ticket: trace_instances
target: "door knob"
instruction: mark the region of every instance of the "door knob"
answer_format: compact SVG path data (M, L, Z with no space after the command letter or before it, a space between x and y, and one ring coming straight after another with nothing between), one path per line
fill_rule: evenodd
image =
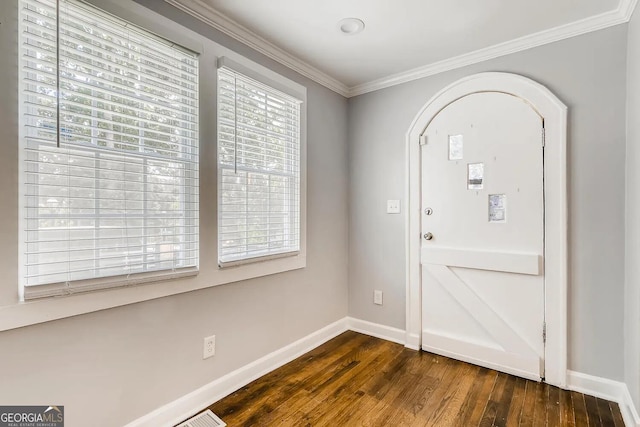
M431 232L428 232L423 235L423 236L425 240L432 240L434 236L433 235Z

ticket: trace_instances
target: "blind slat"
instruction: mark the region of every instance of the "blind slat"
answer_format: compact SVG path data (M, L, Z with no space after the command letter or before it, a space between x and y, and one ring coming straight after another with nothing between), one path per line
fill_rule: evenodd
M143 123L147 125L158 126L163 124L155 120L145 119L138 116L127 115L109 110L94 108L94 115L85 114L75 111L69 111L69 106L74 104L63 101L61 103L61 115L69 117L80 118L99 123L105 123L114 126L120 126L129 128L133 128L136 122ZM52 113L56 111L55 107L51 107L26 101L24 105L34 107L42 111L48 111ZM184 122L188 125L193 123L177 119L171 116L162 116L161 114L154 112L153 115L165 120ZM194 128L172 125L164 125L171 126L178 130L182 130L190 132L194 132ZM117 121L110 119L100 118L96 113L120 118L123 121ZM74 125L75 123L64 122L63 125L68 126ZM153 131L152 129L143 127L138 128L142 130ZM89 106L78 103L74 103L85 108L89 108ZM25 96L29 95L31 91L25 90ZM74 95L62 92L69 97ZM108 129L101 128L101 130L108 131ZM182 137L174 134L173 137ZM100 101L99 97L96 102Z
M182 166L192 164L195 168L197 164L197 152L189 153L182 153L183 157L170 157L159 155L150 151L151 147L141 146L142 151L124 150L115 148L85 144L66 143L69 151L65 152L58 150L59 156L73 156L76 162L71 167L81 170L85 169L100 171L123 171L129 173L136 173L135 170L124 169L104 168L93 166L88 167L78 163L78 161L93 161L114 164L121 164L123 167L138 168L142 165L138 161L146 159L153 165L157 166L162 163L167 167L178 168ZM31 145L38 143L44 145L40 148L31 146L26 147L24 151L31 153L43 153L54 154L51 150L50 141L42 141L27 139ZM33 160L29 158L25 162L36 164L51 164L47 161L43 163L37 160ZM106 140L105 142L119 144L119 142ZM95 157L99 154L103 154L106 157ZM73 147L73 155L68 153ZM113 154L118 151L121 154ZM32 170L26 173L33 173Z
M83 242L87 242L96 240L101 241L118 239L122 239L122 235L117 237L102 237L97 239L95 238L74 238L72 243ZM43 243L49 244L50 243L69 243L69 239L53 239L49 240L28 241L25 243L32 245L39 245ZM157 235L134 235L130 237L131 239L138 238L148 237L148 239ZM47 253L47 250L35 251L37 250L30 250L25 252L25 254L40 253ZM198 233L192 232L187 233L182 233L181 236L197 236ZM87 250L85 247L81 250ZM195 227L194 225L189 227Z
M139 101L135 92L144 92L146 88L155 92L146 91L149 94L155 94L157 97L165 93L172 96L170 100L164 100L164 105L166 108L166 103L179 104L188 107L195 108L195 100L188 94L196 94L195 90L182 88L187 95L169 91L172 89L161 86L153 85L146 81L144 85L140 81L134 80L130 80L119 74L115 75L98 70L91 70L105 77L97 76L92 73L80 71L76 68L73 74L78 78L74 79L63 76L63 82L69 83L72 82L88 89L105 90L108 92L113 92L114 96L120 97L125 99ZM38 68L28 64L22 65L22 72L29 74L36 74L43 79L47 78L52 79L56 79L56 74L54 69ZM28 62L33 62L34 57L29 55L25 54L22 59ZM50 62L38 58L38 65L43 66ZM94 84L83 83L82 79L87 80L92 80ZM114 82L113 77L117 77L122 83ZM55 62L51 62L51 66L55 68Z
M299 139L299 135L296 135L297 130L294 132L279 133L271 130L262 128L256 124L251 124L247 122L243 122L241 118L234 123L225 122L224 118L220 120L220 125L225 126L225 125L231 129L234 129L237 125L237 130L241 132L244 131L252 133L256 135L260 135L264 137L270 137L276 139L284 139L286 143L292 144L290 141L294 139Z
M146 281L157 272L164 277L179 277L177 271L198 266L199 211L198 182L198 61L195 55L123 20L106 14L78 0L61 0L60 29L56 28L56 0L21 0L21 59L21 161L23 165L22 213L24 220L22 245L25 262L22 282L25 298L56 295L74 288L89 289L86 281L99 280L101 289L108 285L107 278L126 274L152 274L140 280Z

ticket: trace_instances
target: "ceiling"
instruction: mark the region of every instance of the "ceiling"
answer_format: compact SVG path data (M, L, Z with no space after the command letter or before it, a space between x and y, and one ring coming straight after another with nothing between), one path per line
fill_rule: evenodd
M197 0L257 36L313 69L345 86L348 90L395 78L405 73L444 63L451 59L490 48L514 51L508 43L537 45L589 31L623 22L627 20L637 0L413 0L241 0ZM338 21L348 17L356 17L366 22L364 31L355 35L343 35L338 28Z

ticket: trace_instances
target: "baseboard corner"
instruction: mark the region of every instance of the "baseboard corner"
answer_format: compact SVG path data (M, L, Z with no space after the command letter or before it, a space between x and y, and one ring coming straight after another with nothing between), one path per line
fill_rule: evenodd
M347 317L348 330L360 333L382 339L404 345L406 344L406 337L405 331L400 329L367 321L351 317Z
M567 372L567 388L574 391L604 399L618 403L626 427L640 427L640 417L627 387L626 383L569 370Z
M622 399L618 402L626 427L640 427L640 418L639 414L628 389L627 385L625 383Z

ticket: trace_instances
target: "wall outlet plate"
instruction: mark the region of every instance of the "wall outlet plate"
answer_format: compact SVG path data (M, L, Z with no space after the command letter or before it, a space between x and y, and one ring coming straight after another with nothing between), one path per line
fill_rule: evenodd
M387 213L390 214L399 214L400 212L400 200L387 200Z
M204 340L203 355L203 359L206 359L214 356L215 354L215 335L211 335L213 336L205 337Z
M383 303L383 292L380 290L374 290L374 304L378 305L382 305Z

